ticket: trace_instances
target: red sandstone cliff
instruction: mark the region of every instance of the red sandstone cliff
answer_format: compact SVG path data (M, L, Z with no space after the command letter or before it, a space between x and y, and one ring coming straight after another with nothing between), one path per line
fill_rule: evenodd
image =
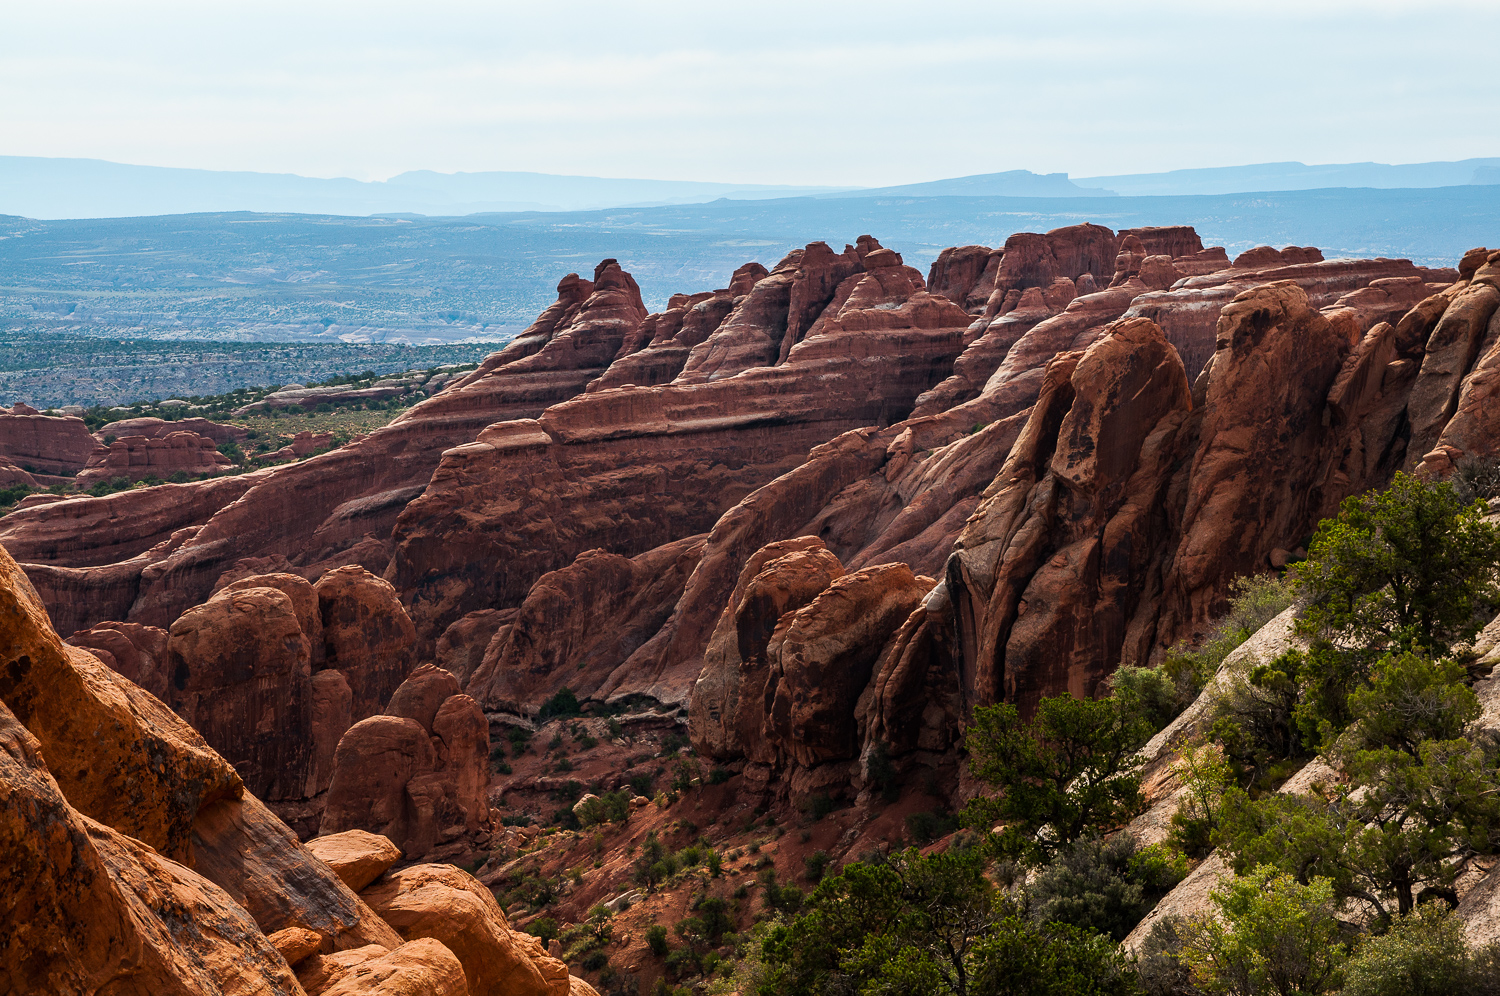
M298 464L230 478L26 508L0 521L0 540L22 561L61 627L83 631L104 620L171 627L233 581L279 571L315 580L344 565L386 575L403 609L376 609L361 626L407 616L402 668L437 657L488 710L529 712L565 684L594 698L642 695L707 709L709 653L758 550L797 537L815 537L851 576L892 564L941 580L882 635L837 708L859 709L859 730L836 735L841 765L874 741L940 748L967 707L1005 695L1023 703L1065 688L1087 695L1122 660L1144 660L1203 628L1233 575L1263 568L1270 549L1290 546L1340 498L1415 464L1434 474L1485 448L1496 292L1488 253L1467 256L1460 271L1430 271L1400 260L1323 260L1315 250L1252 251L1234 262L1183 227L1120 232L1084 225L943 252L926 279L868 235L839 252L815 242L768 269L747 263L722 290L674 296L665 312L647 316L634 282L613 260L559 283L557 302L502 351L370 438ZM404 670L365 690L303 622L309 662L288 650L292 715L344 701L323 671L346 674L351 723L383 711ZM303 787L325 785L334 750L311 717L285 742L251 750ZM755 763L823 768L829 755L785 748ZM158 682L157 673L122 648L118 666ZM77 636L87 646L121 638Z

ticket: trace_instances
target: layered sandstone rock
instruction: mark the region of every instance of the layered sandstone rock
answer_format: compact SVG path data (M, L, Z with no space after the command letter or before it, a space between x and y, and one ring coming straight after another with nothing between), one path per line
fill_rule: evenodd
M188 430L178 429L158 437L135 435L117 437L104 450L91 456L86 466L76 476L81 484L124 478L134 481L150 477L163 480L178 474L193 476L218 474L232 468L230 457L218 452L215 440Z
M1319 260L1309 252L1250 253L1235 266L1186 228L1126 230L1080 226L1012 239L1004 249L951 249L924 279L868 236L839 253L816 242L767 271L743 266L724 290L675 296L662 314L647 316L618 265L605 262L592 282L571 278L529 333L397 423L359 469L320 456L320 477L261 471L223 515L162 508L145 537L80 539L78 525L116 521L65 502L12 514L0 530L39 556L93 559L99 568L30 567L64 611L89 595L126 608L113 617L143 619L267 568L316 577L352 558L391 580L411 610L407 631L388 592L355 623L322 638L345 662L327 662L320 699L326 730L379 711L405 671L355 639L393 619L398 642L438 659L491 708L530 710L566 683L598 699L643 694L681 704L697 683L748 561L770 542L813 535L851 573L894 563L945 581L891 629L854 710L859 752L879 741L910 750L943 750L965 709L989 696L1090 689L1122 659L1147 660L1215 614L1230 575L1258 569L1343 495L1379 484L1403 461L1435 474L1486 448L1482 419L1491 345L1480 323L1488 253L1471 254L1457 271L1430 271L1399 260ZM990 529L1049 534L1042 546L991 562L975 553L956 581L947 558L975 513ZM1174 351L1195 394L1189 406L1153 375L1134 396L1120 385L1136 362L1159 372ZM1060 358L1108 344L1119 369L1074 381ZM255 508L284 507L294 493L318 524L268 527ZM1136 423L1154 408L1183 415L1172 448ZM1008 526L1000 494L1025 476L1036 497ZM1109 453L1143 463L1127 473L1087 454L1100 439L1126 440ZM807 772L835 762L782 745L777 761ZM1235 435L1267 423L1283 430L1238 458ZM1122 335L1120 318L1152 322L1166 344ZM429 482L419 468L442 438L455 439ZM545 397L570 397L519 419L505 415ZM1053 440L1048 420L1080 426L1073 439ZM1097 567L1095 551L1130 548L1130 557ZM982 642L962 614L988 615ZM1241 532L1220 536L1207 523L1223 519ZM501 419L465 438L486 412ZM1405 425L1424 427L1412 453ZM1030 470L1010 468L1026 447Z
M49 627L39 602L12 559L0 554L0 608L6 681L0 688L0 700L23 725L65 801L66 810L52 826L81 825L109 870L109 880L79 872L69 887L128 888L136 899L115 891L140 912L123 913L105 897L81 906L52 907L66 920L63 936L82 936L90 919L108 929L110 915L128 915L133 926L116 935L130 950L106 970L129 973L135 963L148 983L161 977L149 968L153 958L189 983L196 977L184 959L231 964L233 953L212 954L217 921L232 927L235 950L245 959L259 946L275 961L274 950L258 935L300 922L338 944L397 939L339 880L299 848L295 839L243 787L233 768L209 748L198 734L148 694L99 664L89 653L63 645ZM42 796L36 782L9 771L0 782L24 810ZM101 940L99 948L65 955L54 966L60 972L82 971L75 962L108 955L111 942ZM167 925L155 928L142 905L171 913ZM151 948L171 944L189 948L202 942L198 952L151 954ZM261 992L294 991L279 974ZM127 939L137 929L155 933L138 944ZM182 920L184 905L202 920ZM191 866L211 887L174 862ZM93 861L76 843L77 860ZM165 991L214 992L219 989L171 989ZM49 848L49 862L65 852ZM223 893L235 908L222 909ZM253 959L247 979L257 978ZM153 868L137 874L142 861ZM130 838L151 846L141 850Z
M249 436L249 430L240 426L218 423L199 417L176 419L170 421L154 417L138 417L113 421L102 426L93 435L101 443L108 446L106 440L112 437L116 439L130 437L163 438L176 431L187 431L213 440L216 445L230 442L243 443Z
M1178 434L1192 405L1180 359L1155 324L1136 319L1120 321L1084 353L1061 354L1048 365L1040 399L1007 461L957 541L959 553L949 568L949 588L954 590L972 700L1034 702L1037 695L1065 689L1077 695L1090 695L1103 676L1096 662L1126 639L1142 594L1138 579L1167 536L1168 524L1161 508Z
M586 551L568 567L542 576L529 591L509 626L494 638L466 688L489 711L533 712L565 685L580 697L590 697L661 627L677 603L701 553L704 536L691 536L628 559L602 550Z
M754 781L766 786L773 771L790 769L789 788L797 796L850 781L849 764L859 753L860 741L854 717L856 703L865 692L887 640L911 614L933 583L917 577L903 564L889 564L846 574L836 558L816 539L809 537L771 544L752 557L715 632L702 676L693 690L689 713L696 748L721 761L751 760Z
M164 629L132 623L104 622L88 629L76 632L65 641L70 645L86 649L112 670L164 701L168 695L167 651L168 633Z
M324 641L324 667L342 672L352 692L352 715L357 720L379 713L411 670L415 630L392 585L359 566L352 565L327 572L315 585Z
M360 544L372 540L380 546L399 512L421 492L445 449L471 441L482 428L500 419L529 417L578 392L607 366L631 326L645 315L632 281L611 260L600 266L603 288L575 278L561 285L559 303L486 364L365 438L302 462L228 478L126 492L101 499L79 499L9 514L0 525L0 541L22 561L65 630L83 629L105 619L124 619L163 627L209 595L218 579L242 559L294 553L300 565L366 563ZM377 571L383 571L389 550L380 554Z
M460 692L457 681L447 671L430 664L418 667L393 695L385 714L358 721L340 738L320 829L329 835L359 829L385 836L410 857L426 857L441 845L452 851L466 850L469 842L489 834L490 818L486 792L489 772L489 730L482 711L471 697Z
M838 256L816 245L791 256L746 293L713 335L694 349L682 373L673 383L655 388L601 390L553 407L539 420L503 423L485 430L473 444L450 450L424 495L410 507L395 530L396 551L389 576L404 593L420 633L434 635L475 609L519 605L538 577L566 566L586 550L606 544L619 556L632 556L705 529L748 492L802 462L810 447L849 428L889 422L905 415L916 395L937 381L956 354L969 317L949 301L922 292L920 276L870 239Z
M509 626L514 620L517 610L482 609L466 614L449 626L438 639L435 650L435 663L451 673L465 687L483 662L488 648L502 629Z
M69 478L77 474L102 447L89 433L82 419L70 416L62 417L35 414L14 414L0 410L0 458L30 474Z
M748 263L734 271L728 288L689 295L674 295L665 312L647 316L635 332L624 340L613 363L597 378L586 385L589 392L624 386L646 387L670 382L681 372L692 350L713 335L733 310L738 299L749 293L757 282L769 274L760 263Z
M181 616L169 630L167 669L169 677L168 703L221 754L233 763L250 791L270 801L306 796L311 757L310 647L291 601L283 592L264 586L225 591Z
M1260 246L1242 253L1234 259L1233 267L1254 269L1274 266L1321 262L1324 257L1319 249L1312 247L1299 247L1290 245L1280 251L1270 246Z
M1435 448L1458 409L1466 377L1482 356L1486 372L1495 362L1488 354L1493 352L1500 326L1491 321L1500 309L1500 254L1490 254L1461 290L1451 297L1427 339L1415 383L1411 386L1408 415L1412 430L1407 463L1414 466ZM1470 393L1465 417L1455 428L1447 444L1462 452L1473 425L1479 398L1488 392L1490 377L1484 375Z
M4 704L0 703L0 922L0 990L31 993L210 994L228 991L293 996L301 991L283 959L260 932L248 913L214 884L139 842L73 810L46 767L40 744Z

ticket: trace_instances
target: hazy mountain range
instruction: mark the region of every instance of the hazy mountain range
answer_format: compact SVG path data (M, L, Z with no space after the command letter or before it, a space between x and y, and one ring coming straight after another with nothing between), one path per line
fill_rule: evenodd
M1500 184L1500 158L1398 165L1371 163L1308 165L1296 162L1081 178L1016 170L878 188L789 186L571 176L526 172L441 173L413 170L382 181L128 165L92 159L0 156L0 213L39 219L128 217L210 212L245 211L353 216L392 214L455 216L489 212L566 211L704 203L719 199L752 200L804 197L1002 197L1057 198L1198 195L1333 188L1428 188L1476 184Z

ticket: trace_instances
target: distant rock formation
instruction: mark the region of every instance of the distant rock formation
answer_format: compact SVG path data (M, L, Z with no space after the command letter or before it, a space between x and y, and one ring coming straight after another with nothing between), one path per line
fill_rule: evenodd
M664 312L647 315L634 281L614 259L558 283L558 297L520 337L379 432L330 452L232 478L26 507L0 520L0 538L21 560L61 625L147 682L174 671L102 621L172 628L182 619L228 627L227 605L257 603L256 639L293 635L276 595L245 596L269 572L317 581L317 625L293 608L308 654L266 648L261 661L301 689L280 701L301 746L275 764L300 792L251 779L307 831L346 729L403 726L401 791L439 769L432 727L389 712L392 695L418 662L435 661L482 710L526 717L565 686L588 700L650 699L687 708L703 751L742 763L768 793L779 779L799 792L861 786L863 763L878 746L896 759L945 756L969 708L1004 697L1025 706L1059 690L1091 695L1120 662L1148 662L1209 625L1233 576L1267 568L1345 496L1383 483L1398 467L1445 475L1462 459L1493 454L1488 398L1499 297L1493 253L1475 250L1449 271L1388 259L1324 259L1316 249L1260 247L1231 260L1185 225L1128 230L1078 225L942 252L925 278L869 235L839 250L815 241L768 268L746 263L721 289L673 296ZM811 687L799 674L835 658L843 662ZM811 644L774 641L783 619ZM828 574L816 591L802 592L802 570Z
M17 404L11 411L0 409L0 485L25 484L32 486L60 483L73 478L101 449L101 445L90 435L82 418L43 415Z

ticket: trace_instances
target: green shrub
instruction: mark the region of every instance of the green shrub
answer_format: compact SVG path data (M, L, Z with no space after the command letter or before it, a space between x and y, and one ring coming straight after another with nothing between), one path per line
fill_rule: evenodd
M541 939L544 945L559 936L557 922L549 917L542 917L534 920L525 928L526 932Z
M1117 834L1107 841L1087 837L1068 847L1038 873L1031 885L1033 919L1039 923L1062 922L1121 941L1165 894L1186 875L1186 863L1179 857L1174 858L1158 845L1137 851L1134 839L1127 833Z
M733 777L733 772L727 768L720 766L716 766L711 769L708 779L709 784L713 785L717 785L725 783Z
M1313 878L1307 886L1264 866L1246 876L1226 882L1210 891L1210 898L1219 916L1204 916L1188 922L1181 958L1191 969L1195 983L1212 991L1234 993L1292 993L1308 996L1340 989L1347 952L1342 936L1332 884L1326 878Z
M581 715L581 709L580 704L574 692L564 685L559 691L545 702L541 707L538 713L538 720L543 721L553 718L563 718Z
M914 841L923 844L930 843L957 830L961 824L954 814L920 811L909 814L905 819L907 831Z
M733 931L735 925L727 903L724 899L700 894L693 904L701 934L711 945L719 945L725 934Z
M965 738L973 775L1002 791L998 795L974 798L964 810L965 825L986 830L999 822L1007 825L996 841L1002 855L1038 864L1048 860L1056 850L1084 836L1106 832L1122 825L1142 804L1136 767L1136 753L1155 732L1136 700L1115 694L1103 699L1081 699L1066 694L1041 700L1034 716L1025 722L1011 702L976 708Z
M697 974L701 971L698 954L689 947L685 946L674 950L668 955L665 961L665 966L669 974L676 978Z
M652 925L645 931L645 939L652 953L658 957L665 957L670 950L667 928L660 925Z
M834 811L837 805L834 799L825 793L820 793L807 798L802 807L804 813L815 822L822 819Z
M778 883L774 868L768 867L761 872L758 880L762 890L762 899L767 909L773 912L786 913L794 913L801 907L804 897L802 891L792 885L782 886Z
M1489 500L1500 497L1500 461L1492 457L1467 457L1460 460L1450 481L1462 501L1469 503L1479 500Z
M630 794L623 790L603 793L580 806L577 815L581 824L585 827L590 827L607 822L621 822L628 818L630 805Z
M821 881L830 861L830 856L824 851L818 849L804 858L804 873L807 880L813 883Z
M533 735L531 731L521 727L512 727L507 732L506 737L510 744L513 755L518 757L527 750Z
M1464 942L1462 924L1456 915L1434 903L1417 907L1411 914L1397 919L1388 932L1367 939L1346 967L1345 996L1461 996L1493 992L1490 965L1472 955Z

